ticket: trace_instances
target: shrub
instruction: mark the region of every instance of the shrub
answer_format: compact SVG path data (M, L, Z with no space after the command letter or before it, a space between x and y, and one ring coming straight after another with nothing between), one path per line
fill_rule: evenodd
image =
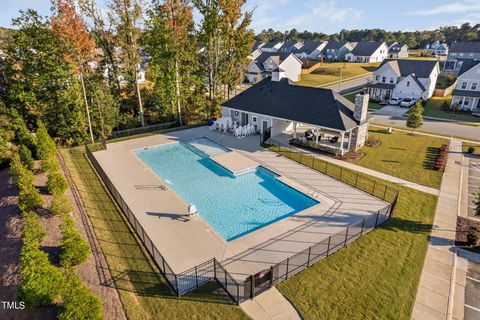
M23 212L22 215L23 224L22 229L22 239L25 246L37 246L42 241L46 234L46 233L41 223L40 217L36 213L32 212Z
M21 145L19 149L19 152L20 158L23 164L30 170L32 170L34 167L34 159L33 159L31 150L24 145Z
M84 262L87 258L91 251L90 247L88 243L78 232L75 228L74 222L72 218L68 215L66 215L60 227L62 235L61 246L60 260L60 264L64 267L70 267L78 265Z
M97 297L79 280L77 276L72 273L67 275L66 276L66 282L64 286L63 301L62 308L58 316L58 319L63 320L69 320L86 319L93 320L102 319L102 304L98 297Z
M37 150L38 156L40 160L45 160L55 155L56 149L55 143L48 133L46 128L43 122L39 121L38 124L38 128L36 133L37 137Z
M13 183L14 184L18 186L18 183L19 177L23 168L24 168L19 156L20 155L15 154L11 159L10 164L10 168L9 172L12 177Z
M73 209L68 199L63 195L54 195L51 205L50 210L51 211L53 215L64 215L68 214L73 211Z
M21 273L21 282L17 294L17 299L25 302L26 306L31 308L49 305L59 298L60 294L60 285L62 281L62 276L58 269L49 262L48 255L37 246L24 246L21 251L20 263Z
M474 203L475 206L474 211L475 216L478 217L480 216L480 186L475 196Z
M467 243L470 247L474 247L478 245L479 237L479 233L475 228L471 228L468 230L467 237Z
M32 185L28 185L30 186L21 187L19 193L18 204L19 208L23 211L30 211L42 206L43 205L43 201L41 196L38 190Z
M475 152L475 148L471 146L469 146L467 150L467 151L469 154L473 154Z
M59 166L54 156L52 156L45 159L41 160L41 170L44 172L55 172L59 170Z
M48 179L46 183L46 188L47 186L48 192L52 195L60 195L64 194L64 193L68 187L68 183L67 181L61 173L57 172L52 172L48 174Z

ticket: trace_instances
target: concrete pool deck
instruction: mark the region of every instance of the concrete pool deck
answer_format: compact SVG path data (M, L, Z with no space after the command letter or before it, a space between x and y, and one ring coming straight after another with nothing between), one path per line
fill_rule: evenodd
M179 273L214 257L223 264L236 280L243 281L248 276L254 274L299 252L337 232L347 226L384 208L386 203L361 191L260 147L258 135L240 139L201 127L192 129L151 136L108 144L108 148L93 154L132 211L161 254L165 257L174 272ZM225 241L211 226L200 217L192 219L187 217L187 204L170 189L159 188L165 183L136 157L132 151L163 144L193 139L193 138L206 137L241 154L247 158L281 175L280 180L321 202L315 206L229 242ZM198 192L209 192L200 186Z

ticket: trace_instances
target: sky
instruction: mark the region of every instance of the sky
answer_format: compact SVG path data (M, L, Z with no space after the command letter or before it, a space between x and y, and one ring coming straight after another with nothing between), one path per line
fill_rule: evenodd
M343 29L381 28L390 31L402 31L431 30L441 26L450 25L459 25L465 22L469 22L473 24L480 23L480 0L405 0L401 1L379 0L360 1L356 0L247 0L246 10L254 10L252 26L256 32L270 28L281 31L289 30L295 28L299 31L307 30L330 34L338 32ZM18 11L27 8L33 8L45 15L49 14L50 6L50 0L0 0L0 26L10 27L12 18L18 16ZM101 3L109 0L96 0Z

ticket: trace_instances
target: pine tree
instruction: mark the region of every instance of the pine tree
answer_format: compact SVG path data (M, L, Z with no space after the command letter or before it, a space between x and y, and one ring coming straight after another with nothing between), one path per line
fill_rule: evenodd
M406 123L407 127L411 128L412 130L412 135L414 130L422 126L423 124L423 109L422 102L418 101L415 106L410 109L409 116Z

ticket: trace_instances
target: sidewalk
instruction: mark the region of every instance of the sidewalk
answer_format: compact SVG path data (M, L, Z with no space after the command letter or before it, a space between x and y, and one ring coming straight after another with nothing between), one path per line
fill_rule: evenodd
M455 240L456 221L461 187L462 157L462 141L457 139L452 139L447 163L445 172L441 186L438 203L428 249L423 268L415 303L413 308L412 319L422 320L429 319L450 319L452 315L453 303L450 298L453 297L453 293L455 286L455 282L454 271L456 267L456 256L454 244Z
M252 300L246 301L239 305L245 313L254 320L298 320L302 319L301 317L291 303L274 287L257 296Z
M438 196L440 192L438 189L433 188L425 186L409 181L386 174L370 169L328 156L309 151L302 149L296 147L291 145L287 145L277 140L274 142L279 142L285 146L291 148L295 149L309 155L313 156L317 158L336 165L366 174L407 187L423 192ZM461 150L461 141L460 143L460 152Z

